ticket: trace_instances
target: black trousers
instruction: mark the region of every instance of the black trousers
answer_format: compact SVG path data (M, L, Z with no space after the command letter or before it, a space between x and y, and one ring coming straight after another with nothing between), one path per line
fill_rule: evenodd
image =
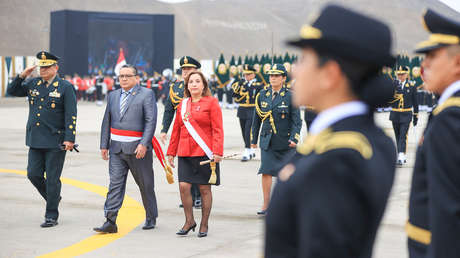
M30 148L29 151L28 158L27 177L46 201L46 207L45 218L58 219L59 214L58 210L61 188L61 183L60 178L65 160L66 152L59 149L44 149ZM45 177L45 172L46 174L46 180Z
M239 120L242 134L245 146L245 148L250 148L250 138L252 122L252 119L244 119L240 118Z
M217 91L217 95L219 102L223 102L224 89L222 88L218 88Z
M226 98L226 102L229 104L233 104L233 90L231 89L227 89L225 90Z
M393 122L392 122L396 140L398 153L402 152L406 154L408 135L409 128L410 126L410 122L399 123Z
M96 88L96 99L99 101L103 100L102 99L102 86L95 86Z

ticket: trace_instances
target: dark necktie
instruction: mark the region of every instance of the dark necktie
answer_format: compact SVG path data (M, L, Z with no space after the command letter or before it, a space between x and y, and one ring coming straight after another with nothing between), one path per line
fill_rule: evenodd
M274 101L278 95L278 92L274 92L273 95L272 101Z

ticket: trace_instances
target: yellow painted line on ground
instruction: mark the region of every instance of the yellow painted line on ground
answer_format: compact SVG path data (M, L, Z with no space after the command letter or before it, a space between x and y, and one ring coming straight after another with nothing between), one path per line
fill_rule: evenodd
M118 233L114 234L100 234L96 233L90 237L86 238L79 242L72 245L37 257L41 258L62 257L73 257L87 253L104 246L126 235L144 221L145 217L145 212L143 206L138 202L127 195L125 195L123 205L119 212L117 221L118 229ZM84 190L92 192L105 197L107 193L108 189L104 187L68 178L61 178L62 183L74 186ZM23 175L27 175L27 171L7 169L0 169L0 172L7 173L11 173Z

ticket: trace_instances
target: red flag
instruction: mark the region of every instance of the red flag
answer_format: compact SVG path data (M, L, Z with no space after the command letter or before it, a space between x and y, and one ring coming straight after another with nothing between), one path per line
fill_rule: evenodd
M119 56L117 62L116 67L115 65L114 71L117 76L119 75L119 72L122 66L126 64L126 59L125 61L124 53L122 48L120 48Z

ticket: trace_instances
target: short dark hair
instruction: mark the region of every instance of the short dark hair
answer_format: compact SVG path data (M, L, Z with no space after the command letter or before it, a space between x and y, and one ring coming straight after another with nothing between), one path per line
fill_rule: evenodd
M190 90L189 92L188 86L189 80L192 75L197 74L201 77L202 82L204 86L202 94L202 96L212 96L211 92L208 85L208 82L203 74L199 71L192 71L185 79L185 83L184 96L187 97L191 97Z
M130 68L134 71L134 75L138 75L138 71L136 67L130 64L124 64L120 69L121 71L121 68Z

